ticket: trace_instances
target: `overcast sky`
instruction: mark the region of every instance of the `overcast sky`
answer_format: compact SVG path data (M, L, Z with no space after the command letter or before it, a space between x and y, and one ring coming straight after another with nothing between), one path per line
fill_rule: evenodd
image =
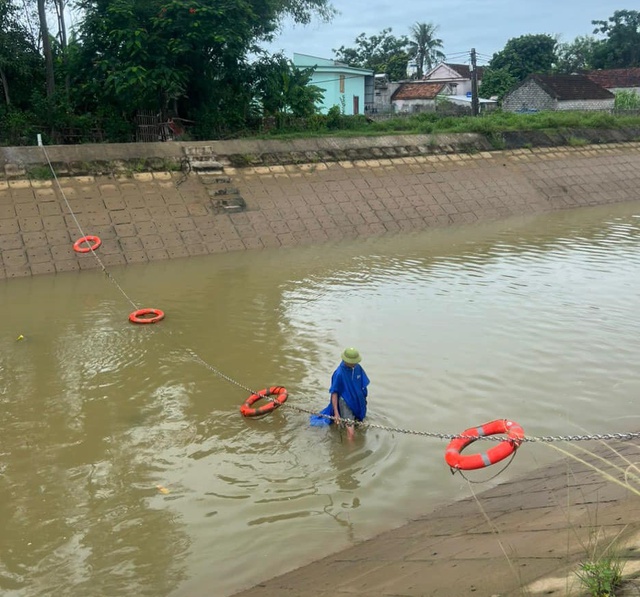
M332 49L342 46L353 47L355 38L362 32L368 36L379 33L382 29L391 27L394 36L408 35L410 26L416 22L432 22L439 26L438 34L444 43L444 51L449 62L468 63L468 57L462 54L474 46L479 55L479 64L484 64L512 38L527 34L542 34L559 35L561 42L571 42L579 35L591 35L594 30L591 20L606 20L618 9L638 10L637 2L601 0L333 0L332 4L339 12L330 23L323 23L316 19L308 26L285 24L280 35L265 48L272 52L281 51L291 59L294 52L326 58L335 58Z

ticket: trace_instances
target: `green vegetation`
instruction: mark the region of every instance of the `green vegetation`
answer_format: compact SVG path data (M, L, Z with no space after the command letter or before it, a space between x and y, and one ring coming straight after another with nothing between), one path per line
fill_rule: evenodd
M606 20L596 20L591 23L596 26L594 33L604 35L604 39L599 41L593 49L591 65L593 68L610 69L640 66L640 12L629 10L617 10Z
M640 95L634 91L627 91L623 90L616 94L615 103L615 108L619 110L640 110Z
M607 533L598 525L597 520L592 520L590 526L589 543L583 545L586 557L579 565L576 574L582 586L591 597L615 597L617 590L623 588L625 583L623 572L626 556L629 552L625 547L622 538L627 526L622 527L614 537L605 539ZM594 471L605 481L616 484L637 497L640 496L640 469L637 463L628 455L601 441L612 453L600 455L576 444L571 445L566 449L549 443L548 447ZM606 544L602 545L604 539Z
M504 49L494 55L484 73L479 91L480 96L485 98L497 96L501 99L509 89L532 73L549 73L556 58L556 41L551 35L525 35L520 37L509 40Z
M588 140L583 138L572 136L570 136L567 140L567 144L570 146L575 147L579 147L587 145L589 142Z
M622 584L623 563L621 559L613 555L605 555L595 560L584 562L580 565L580 570L576 573L583 587L591 597L611 597L615 595L615 591Z
M29 168L27 173L29 178L33 180L48 180L53 178L54 176L49 166L33 166Z
M438 26L432 23L415 23L411 28L411 38L409 44L410 56L416 61L416 78L421 79L424 74L432 69L438 63L445 60L445 55L442 51L443 47L443 43L442 39L435 37Z
M378 73L386 73L391 80L401 80L407 78L407 63L410 58L415 60L417 69L415 75L419 79L437 63L445 59L442 39L436 37L438 26L432 23L417 23L410 28L410 37L404 36L397 37L392 34L392 28L383 29L378 35L367 36L363 33L356 37L353 47L342 46L333 50L338 60L351 66L370 69Z
M480 133L496 141L496 148L500 148L500 133L513 131L569 131L579 129L612 129L640 127L640 115L620 115L601 112L543 112L531 114L518 114L496 111L480 117L464 116L449 116L436 113L424 113L409 117L393 118L377 121L370 121L363 116L345 116L341 114L339 108L335 107L326 115L313 115L313 134L304 119L293 119L283 123L281 128L260 136L262 138L273 138L288 139L327 135L345 137L353 136L409 134ZM577 145L583 140L574 135Z
M127 142L135 140L139 125L163 122L171 134L151 132L152 138L219 139L263 134L274 129L285 134L323 134L328 130L344 134L471 130L475 127L463 118L455 124L446 120L391 120L380 124L344 118L344 105L338 114L318 115L316 107L322 90L310 84L312 70L296 68L288 58L264 51L263 44L273 39L284 20L306 25L315 17L328 21L336 14L329 0L225 0L223 11L218 0L77 0L73 3L74 27L67 32L66 0L0 0L0 145L35 144L38 132L46 143ZM640 66L640 11L618 10L606 20L593 20L594 32L571 43L558 45L555 37L546 34L526 35L509 40L503 49L494 55L483 75L481 95L500 95L532 72L574 72L574 68L627 68ZM334 50L335 57L349 64L370 68L395 80L406 79L408 59L415 59L419 75L445 57L443 41L436 37L438 26L430 22L417 22L407 30L409 35L394 36L389 28L374 36L358 35L353 46ZM477 126L498 126L491 120Z
M408 49L409 39L405 36L396 37L392 33L392 28L385 28L379 34L368 37L363 33L356 38L354 47L342 47L333 50L338 60L350 66L372 69L378 73L385 73L393 80L406 79L407 62L409 57Z

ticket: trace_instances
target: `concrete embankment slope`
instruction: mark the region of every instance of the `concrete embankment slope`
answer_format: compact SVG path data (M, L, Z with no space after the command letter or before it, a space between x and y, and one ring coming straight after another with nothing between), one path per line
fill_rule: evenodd
M331 150L334 161L319 161L319 152L294 152L295 146L279 142L277 153L261 154L260 142L252 142L246 162L256 155L285 156L280 164L238 167L240 141L225 150L223 145L146 144L115 146L50 147L45 149L58 174L57 180L36 180L25 177L35 168L49 168L41 148L1 148L0 157L6 175L0 182L0 279L99 267L93 254L73 251L73 244L82 234L100 236L99 257L105 266L256 248L285 246L424 229L583 206L640 199L640 142L630 142L583 146L496 151L476 150L472 153L423 153L424 147L408 146L406 139L396 139L396 146L372 147L367 151L377 159L357 159L364 141L346 140L344 147ZM78 159L96 160L99 154L104 174L77 174L90 165ZM138 160L153 161L158 171L138 171Z
M637 443L615 441L606 445L594 442L581 443L591 454L576 452L586 463L566 459L476 495L439 508L419 519L316 562L268 580L234 597L335 597L341 595L364 597L514 597L529 596L586 597L575 574L581 562L598 560L609 546L624 568L625 578L637 576L640 570L640 497L625 486L630 463L637 463L640 452ZM620 597L638 595L638 585L629 579L627 588L615 592ZM639 487L633 480L628 486ZM197 595L211 594L205 590Z

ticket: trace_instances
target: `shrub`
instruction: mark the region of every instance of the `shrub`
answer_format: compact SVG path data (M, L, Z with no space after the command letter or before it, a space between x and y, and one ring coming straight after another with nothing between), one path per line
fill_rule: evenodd
M594 561L583 562L580 566L580 570L576 573L582 585L588 592L590 596L595 597L613 596L621 583L623 565L621 560L613 556L606 556Z
M335 130L341 128L342 118L342 114L339 105L333 105L328 111L326 118L326 124L327 128L331 130Z

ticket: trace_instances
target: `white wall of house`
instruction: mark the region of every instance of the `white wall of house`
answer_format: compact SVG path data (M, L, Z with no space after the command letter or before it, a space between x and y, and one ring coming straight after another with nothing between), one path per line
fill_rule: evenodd
M394 111L400 113L406 113L429 112L436 110L436 101L433 99L425 100L427 99L414 99L410 100L393 100Z
M640 95L640 87L626 87L622 88L608 88L608 90L615 94L622 91L629 91L634 92L639 95Z
M374 96L373 113L386 113L392 111L393 107L391 101L391 97L401 84L397 82L380 82L376 81L375 86Z
M614 108L615 98L610 99L594 100L573 100L557 101L557 110L575 110L579 111L594 110L602 111L611 110Z
M445 64L441 64L435 68L424 78L430 82L444 82L449 84L443 91L442 94L451 95L465 95L472 90L471 80L463 78L455 71L454 71Z

